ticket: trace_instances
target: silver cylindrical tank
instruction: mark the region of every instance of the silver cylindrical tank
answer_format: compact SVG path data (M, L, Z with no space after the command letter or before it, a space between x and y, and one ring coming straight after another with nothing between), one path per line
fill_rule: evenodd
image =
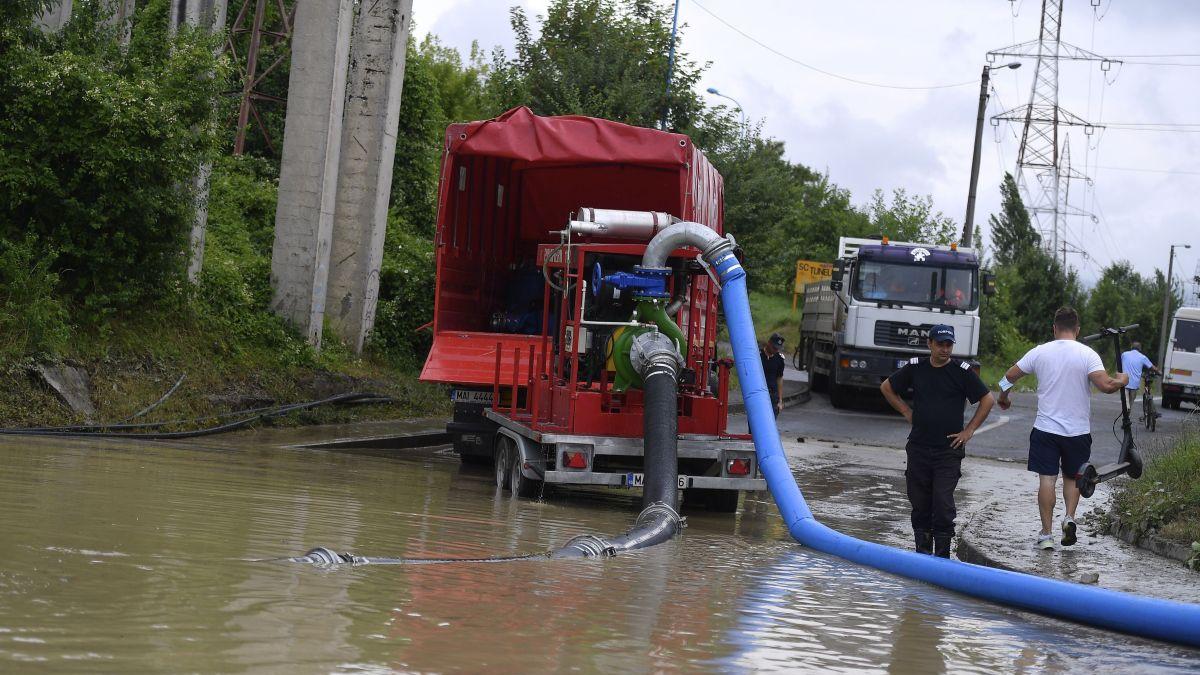
M676 219L668 213L662 212L616 210L608 209L581 208L576 219L569 223L571 233L596 237L606 237L649 241L655 234L673 223Z

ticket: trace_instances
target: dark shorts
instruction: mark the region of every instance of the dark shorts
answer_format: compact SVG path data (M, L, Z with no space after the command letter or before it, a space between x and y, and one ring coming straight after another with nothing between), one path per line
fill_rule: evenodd
M1069 437L1053 434L1034 428L1031 432L1029 442L1028 470L1047 476L1056 475L1061 471L1066 477L1078 477L1082 466L1090 459L1092 438L1090 434Z

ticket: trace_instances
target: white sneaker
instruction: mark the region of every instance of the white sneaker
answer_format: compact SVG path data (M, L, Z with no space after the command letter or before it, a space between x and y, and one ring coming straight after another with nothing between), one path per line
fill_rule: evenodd
M1069 516L1065 516L1062 522L1062 530L1063 534L1061 540L1062 546L1073 546L1077 541L1077 526L1073 519Z
M1052 550L1054 547L1053 538L1053 534L1038 534L1035 545L1038 548L1044 550Z

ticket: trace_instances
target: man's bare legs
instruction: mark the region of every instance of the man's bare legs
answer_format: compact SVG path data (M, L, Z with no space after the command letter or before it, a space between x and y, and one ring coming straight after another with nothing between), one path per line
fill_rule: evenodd
M1079 490L1074 477L1069 477L1064 472L1063 477L1064 482L1062 491L1067 515L1073 521L1075 517L1076 509L1082 495ZM1043 526L1048 522L1043 516Z
M1056 501L1055 489L1058 475L1039 475L1038 503L1042 527L1041 534L1048 535L1052 532L1053 514ZM1079 496L1077 488L1075 494L1075 501L1078 502ZM1064 495L1067 488L1064 484ZM1074 505L1070 508L1073 512Z

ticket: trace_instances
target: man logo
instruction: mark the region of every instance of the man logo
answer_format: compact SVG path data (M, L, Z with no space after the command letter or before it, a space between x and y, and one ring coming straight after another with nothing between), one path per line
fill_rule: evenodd
M911 250L911 254L916 262L924 262L926 258L930 255L930 251L923 247L919 247Z

